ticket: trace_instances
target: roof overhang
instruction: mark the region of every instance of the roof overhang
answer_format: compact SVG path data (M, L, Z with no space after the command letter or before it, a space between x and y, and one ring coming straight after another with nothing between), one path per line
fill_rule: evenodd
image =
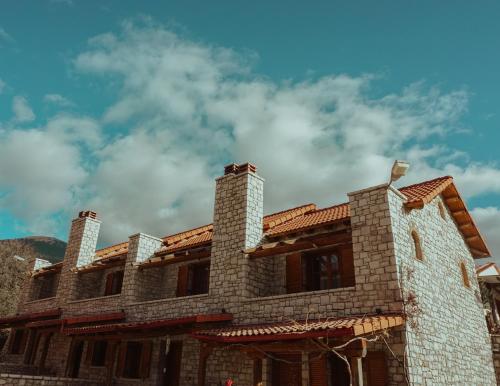
M29 322L44 319L52 319L55 317L59 317L62 313L61 309L52 309L45 311L41 312L20 314L13 316L8 317L0 318L0 327L10 327L18 325L23 325Z
M339 318L332 318L294 322L285 322L271 323L256 325L245 325L216 329L195 332L191 334L195 338L202 341L221 343L244 343L278 341L287 341L326 337L357 336L371 334L391 328L404 325L404 316L397 314L385 314L387 315L365 316L354 316Z
M452 178L449 177L433 190L423 197L416 199L409 200L404 204L407 209L420 209L433 200L437 195L441 194L443 200L448 207L452 216L468 247L471 253L474 258L482 258L492 256L488 248L485 241L468 210L455 185Z

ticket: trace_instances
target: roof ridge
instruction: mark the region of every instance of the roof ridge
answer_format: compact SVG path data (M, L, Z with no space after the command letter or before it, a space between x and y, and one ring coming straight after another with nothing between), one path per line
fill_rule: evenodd
M449 175L445 175L447 176L443 176L428 180L406 186L397 189L400 190L405 189L409 189L414 187L419 186L433 182L438 181L449 179L453 179L453 177Z
M316 204L314 203L309 203L301 205L291 208L287 209L277 212L264 215L264 218L282 214L284 214L284 213L296 210L309 206L315 206L316 208Z

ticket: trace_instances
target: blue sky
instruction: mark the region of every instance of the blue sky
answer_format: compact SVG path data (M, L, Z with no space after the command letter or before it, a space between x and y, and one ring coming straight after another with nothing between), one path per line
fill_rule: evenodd
M499 99L497 95L500 82L500 3L491 1L474 2L319 1L303 2L183 1L4 1L0 15L0 238L46 233L65 239L70 220L80 208L98 210L103 220L101 243L117 242L140 230L159 236L210 221L214 179L227 161L255 161L266 181L266 212L312 201L325 205L346 201L345 192L385 181L393 158L409 158L413 168L402 184L452 173L493 250L500 255L500 230Z

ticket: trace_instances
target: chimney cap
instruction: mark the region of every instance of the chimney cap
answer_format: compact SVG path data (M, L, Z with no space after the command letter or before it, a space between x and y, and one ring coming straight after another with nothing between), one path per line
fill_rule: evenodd
M88 217L94 219L98 218L97 217L97 213L93 211L88 210L86 211L80 211L78 217L80 218L84 218Z
M253 164L248 162L243 164L239 165L235 163L230 164L224 167L224 175L233 174L238 174L248 172L256 173L257 169L257 167Z

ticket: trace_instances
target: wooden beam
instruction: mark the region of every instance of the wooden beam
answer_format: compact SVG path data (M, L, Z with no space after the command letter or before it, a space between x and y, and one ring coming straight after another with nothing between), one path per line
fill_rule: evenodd
M75 272L79 274L83 274L106 269L115 267L125 265L125 260L119 260L110 262L106 263L102 262L97 262L91 265L83 267L79 269L76 269Z
M480 236L478 235L473 235L475 236L466 237L466 239L467 243L474 242L474 241L478 241L480 240Z
M191 253L185 253L180 255L176 255L172 258L166 258L149 262L147 261L137 266L140 269L144 269L162 266L183 262L202 259L206 258L211 256L211 251L209 250L207 251L203 251Z
M203 343L200 348L199 356L198 375L198 386L205 386L206 384L206 367L208 358L212 352L213 348L213 345Z

